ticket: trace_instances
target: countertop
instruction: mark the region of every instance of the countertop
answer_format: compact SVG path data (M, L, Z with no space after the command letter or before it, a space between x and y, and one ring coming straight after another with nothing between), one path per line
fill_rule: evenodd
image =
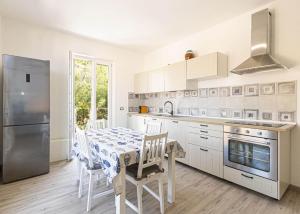
M210 124L225 125L233 126L238 127L252 128L266 130L281 132L286 131L293 129L296 125L296 123L284 123L284 126L278 127L271 127L252 125L241 124L227 123L234 120L231 119L215 118L202 117L188 116L177 116L179 115L172 116L160 115L148 113L133 113L131 112L127 114L130 115L135 115L147 117L159 118L173 120L182 121L193 122ZM272 122L267 122L270 123Z

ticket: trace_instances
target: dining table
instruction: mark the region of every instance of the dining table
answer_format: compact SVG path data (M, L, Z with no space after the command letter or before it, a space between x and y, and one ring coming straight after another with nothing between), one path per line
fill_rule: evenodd
M126 211L125 196L126 198L126 167L132 164L138 163L140 156L140 148L142 144L145 133L139 131L121 127L116 128L94 129L86 130L86 135L90 143L92 154L96 162L100 163L103 171L107 179L112 185L115 197L116 214L124 214ZM175 158L185 158L185 151L176 140L168 139L165 148L165 153L168 159L167 163L168 191L168 202L172 204L175 202L175 182L176 184L175 175Z

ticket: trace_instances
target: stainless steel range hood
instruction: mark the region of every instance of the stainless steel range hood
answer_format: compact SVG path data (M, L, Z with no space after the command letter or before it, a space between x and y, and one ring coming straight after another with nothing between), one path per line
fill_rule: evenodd
M251 57L249 58L237 67L230 72L240 75L250 73L280 69L288 68L281 64L275 59L271 55L270 51L271 33L271 14L268 9L264 9L252 15L251 36Z

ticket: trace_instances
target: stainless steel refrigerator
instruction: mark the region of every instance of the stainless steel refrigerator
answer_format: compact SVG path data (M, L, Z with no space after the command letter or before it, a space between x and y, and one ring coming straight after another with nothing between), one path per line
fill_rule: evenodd
M6 183L47 173L49 172L49 140L50 102L50 62L46 61L8 55L3 55L3 102L2 115L3 119L2 124L2 169L2 177L3 183Z

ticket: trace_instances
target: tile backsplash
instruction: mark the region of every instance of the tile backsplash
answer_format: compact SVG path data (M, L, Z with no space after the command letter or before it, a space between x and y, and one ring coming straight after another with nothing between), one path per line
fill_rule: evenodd
M150 112L159 112L163 111L164 102L168 100L174 103L174 110L176 114L190 115L195 116L232 118L241 119L267 120L276 121L293 122L296 120L297 98L296 89L297 81L293 81L289 82L268 83L256 84L241 85L221 87L201 88L197 90L187 91L166 92L146 94L139 94L129 93L129 112L138 112L138 105L144 105L148 106Z

